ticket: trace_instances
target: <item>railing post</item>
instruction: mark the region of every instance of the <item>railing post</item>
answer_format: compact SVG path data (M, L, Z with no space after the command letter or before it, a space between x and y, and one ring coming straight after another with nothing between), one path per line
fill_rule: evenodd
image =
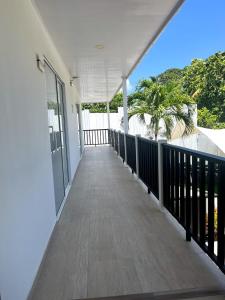
M163 144L167 143L167 140L163 139L159 140L158 141L158 181L159 199L159 204L161 209L163 209L164 205L163 194L163 148Z
M118 131L118 156L120 156L120 131Z
M139 177L139 161L138 146L138 138L142 135L137 134L139 135L135 135L135 147L136 161L136 172L138 179Z
M126 134L124 131L124 144L125 158L125 162L127 165L127 149L126 138Z
M111 147L112 143L112 130L109 128L107 132L108 132L108 143Z

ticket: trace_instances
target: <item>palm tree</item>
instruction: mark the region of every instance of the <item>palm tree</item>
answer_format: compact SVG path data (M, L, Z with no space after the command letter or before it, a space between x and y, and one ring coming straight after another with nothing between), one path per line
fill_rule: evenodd
M172 138L171 137L172 130L174 127L175 122L179 122L183 123L184 127L184 134L187 134L193 131L194 126L192 118L193 112L193 99L186 94L181 92L181 88L173 83L171 83L164 85L160 84L155 77L151 77L153 78L143 80L140 82L135 93L130 97L136 98L135 104L131 108L128 114L129 118L135 115L137 115L140 120L145 123L145 114L149 114L151 118L149 128L154 135L156 141L160 130L160 123L163 123L165 128L165 134L168 139Z

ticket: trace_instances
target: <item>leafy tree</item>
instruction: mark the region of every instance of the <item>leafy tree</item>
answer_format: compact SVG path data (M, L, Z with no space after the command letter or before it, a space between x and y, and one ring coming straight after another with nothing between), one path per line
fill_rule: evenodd
M177 82L177 83L181 81L183 77L183 69L175 68L172 68L168 69L164 72L160 74L156 77L157 81L158 82L162 84L167 84L173 82Z
M129 112L129 119L136 114L142 122L145 122L145 114L150 115L151 119L149 127L150 132L154 134L155 139L156 141L160 130L160 123L163 122L165 127L165 134L169 139L171 136L172 130L174 126L174 122L178 121L183 123L185 127L184 134L186 134L192 131L194 126L192 121L193 107L193 101L191 97L186 94L182 93L177 85L173 83L169 83L164 85L158 82L157 83L157 78L150 78L139 82L136 94L141 96L140 98L136 99L136 103L132 106Z
M121 93L117 93L113 98L109 105L110 111L111 112L116 112L118 111L118 107L124 106L123 105L123 94L120 92Z
M211 112L205 107L198 109L198 126L206 128L220 129L225 128L225 122L222 123L218 121L218 115L214 114Z
M86 104L88 103L82 104L82 109L87 109L92 113L94 113L98 112L103 113L107 111L107 108L106 103L102 102L104 103L94 103Z
M218 52L211 56L205 60L201 60L197 59L193 60L190 66L186 67L184 71L183 86L189 95L192 95L195 99L200 110L204 107L212 113L210 114L217 115L217 123L221 123L225 122L225 52ZM202 117L202 112L200 111L200 117ZM214 128L213 124L211 124L211 128ZM203 110L203 114L207 111Z
M98 103L82 104L82 109L87 109L92 113L97 113L95 112L103 113L107 112L107 106L106 102L102 102L104 103ZM116 94L113 98L109 105L110 111L111 112L117 112L119 107L123 106L123 95L120 91L120 93Z

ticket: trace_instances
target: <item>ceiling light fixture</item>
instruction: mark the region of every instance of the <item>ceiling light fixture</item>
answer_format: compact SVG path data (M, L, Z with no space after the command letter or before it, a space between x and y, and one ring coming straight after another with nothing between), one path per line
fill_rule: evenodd
M71 80L70 81L70 86L74 86L74 81L80 78L77 76L72 76Z
M102 44L96 44L95 47L96 49L100 50L104 49L104 45Z

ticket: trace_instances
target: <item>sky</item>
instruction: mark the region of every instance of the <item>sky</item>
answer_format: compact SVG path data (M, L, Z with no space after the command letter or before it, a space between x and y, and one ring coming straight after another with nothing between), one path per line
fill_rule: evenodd
M155 43L149 50L129 78L128 92L133 92L137 82L141 79L157 75L169 68L182 68L187 65L190 64L193 58L206 58L218 51L225 51L225 0L186 0L178 12L169 23Z

